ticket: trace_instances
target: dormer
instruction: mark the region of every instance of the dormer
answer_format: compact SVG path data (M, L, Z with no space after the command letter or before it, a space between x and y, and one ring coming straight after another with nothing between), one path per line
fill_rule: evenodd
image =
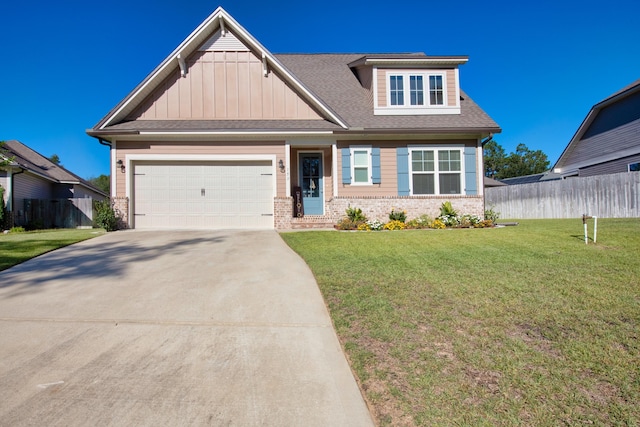
M361 83L371 91L374 115L419 115L460 114L460 96L459 73L458 67L468 61L468 56L428 56L420 52L419 54L381 55L367 55L349 64L358 76Z

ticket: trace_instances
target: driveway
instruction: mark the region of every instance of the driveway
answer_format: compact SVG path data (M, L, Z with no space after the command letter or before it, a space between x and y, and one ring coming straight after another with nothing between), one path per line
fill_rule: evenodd
M0 273L0 425L94 426L109 425L163 426L197 425L234 426L369 426L374 425L340 346L313 276L302 260L286 246L275 231L140 232L128 231L112 233L52 252Z

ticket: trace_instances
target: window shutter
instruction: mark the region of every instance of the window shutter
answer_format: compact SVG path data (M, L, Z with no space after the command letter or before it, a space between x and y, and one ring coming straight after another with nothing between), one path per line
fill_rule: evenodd
M372 163L372 184L380 184L381 182L380 154L380 147L373 147L371 151Z
M351 184L351 158L350 150L347 146L347 148L342 148L342 184Z
M407 147L397 147L397 166L398 188L398 196L406 196L410 195L409 178L409 151Z
M464 159L465 181L465 194L470 195L478 195L477 186L477 178L476 155L476 147L464 147Z

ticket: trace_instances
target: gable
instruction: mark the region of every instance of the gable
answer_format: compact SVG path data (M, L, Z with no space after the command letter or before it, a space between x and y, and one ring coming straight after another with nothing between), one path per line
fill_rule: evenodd
M320 115L303 99L275 72L265 73L263 60L256 55L231 32L226 30L224 37L220 29L198 49L184 60L186 67L183 71L177 64L172 74L159 85L126 120L183 119L241 119L250 120L273 119L304 120L323 119Z

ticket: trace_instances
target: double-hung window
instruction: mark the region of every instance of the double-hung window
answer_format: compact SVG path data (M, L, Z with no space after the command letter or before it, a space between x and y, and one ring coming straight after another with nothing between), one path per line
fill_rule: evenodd
M463 175L462 166L462 149L438 148L412 148L410 152L411 193L414 195L431 194L462 194L462 179Z
M443 106L445 97L444 78L443 74L407 73L393 73L389 74L388 87L388 106L414 107L435 106Z
M351 168L352 184L372 184L371 176L372 178L371 163L371 147L350 147L352 161Z

